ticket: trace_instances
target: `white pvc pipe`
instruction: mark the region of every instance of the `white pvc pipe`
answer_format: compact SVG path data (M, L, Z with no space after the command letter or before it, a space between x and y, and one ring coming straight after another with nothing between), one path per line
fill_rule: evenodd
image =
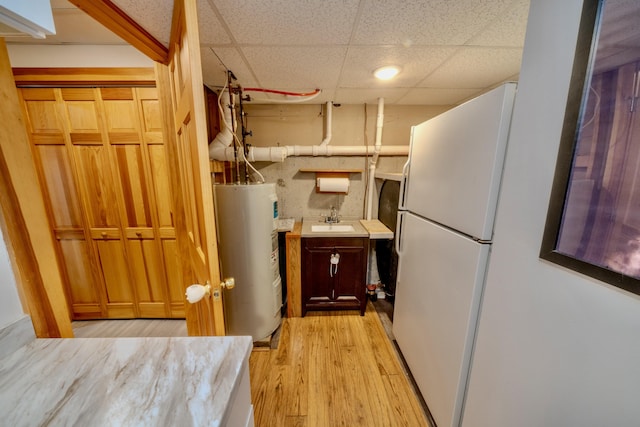
M330 101L326 103L326 109L325 132L325 137L320 145L323 146L328 145L332 137L332 104Z
M210 158L213 158L214 153L220 150L223 150L232 145L233 139L232 129L230 124L232 121L232 114L230 104L229 90L221 92L220 97L220 103L222 111L222 118L221 122L222 128L213 140L209 143L209 150Z
M257 161L282 162L288 157L303 156L315 157L320 156L330 157L333 156L366 156L370 153L366 146L301 146L297 145L295 146L263 147L250 147L247 157L250 162ZM210 149L210 156L212 160L227 161L231 161L235 160L233 147L222 148ZM406 156L409 152L409 146L385 146L380 148L379 156ZM241 157L241 150L237 154Z
M304 146L250 147L246 158L251 162L258 161L283 162L287 157L296 156L367 156L371 153L367 146L341 146L329 145L332 135L332 103L327 101L327 113L324 139L319 145L309 146ZM209 146L209 155L212 160L227 161L235 161L236 157L232 143L233 137L230 125L232 112L228 107L230 101L228 91L221 94L221 103L226 107L222 107L223 121L223 128ZM409 152L409 146L381 146L383 115L383 98L379 99L376 140L373 158L370 163L375 167L378 156L406 156ZM238 151L239 160L243 160L242 150Z
M384 117L384 98L378 98L378 105L375 140L374 153L369 163L369 174L368 187L366 219L371 220L372 215L374 191L375 189L375 174L376 166L381 149L382 141L382 132Z

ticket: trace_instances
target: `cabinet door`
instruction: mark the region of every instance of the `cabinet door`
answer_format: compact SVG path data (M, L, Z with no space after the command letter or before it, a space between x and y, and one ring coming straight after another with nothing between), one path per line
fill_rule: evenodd
M361 303L366 302L365 298L366 294L365 287L366 270L367 262L367 239L355 239L350 239L349 245L341 245L335 247L335 252L340 255L338 267L334 278L334 295L336 300L348 301L358 305L360 307Z
M312 304L328 303L332 300L333 281L330 275L330 261L333 248L330 244L329 246L322 245L321 239L315 239L311 240L305 239L303 261L303 316L306 311L305 306Z
M359 309L363 315L366 304L366 297L365 284L368 246L368 238L304 238L303 242L302 267L303 271L302 296L302 315L304 316L307 310L340 310ZM336 259L338 255L337 264L331 264L332 257Z

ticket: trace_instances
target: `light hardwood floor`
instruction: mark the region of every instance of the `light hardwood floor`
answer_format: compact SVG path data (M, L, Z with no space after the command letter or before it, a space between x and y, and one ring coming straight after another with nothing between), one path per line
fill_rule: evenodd
M356 311L334 312L309 312L305 318L285 318L280 329L277 348L255 347L250 357L250 375L252 400L254 407L256 427L287 426L295 427L374 426L408 426L412 427L429 426L420 402L415 393L395 350L384 329L379 316L369 302L365 316L360 316ZM73 321L75 337L158 336L186 336L186 323L182 320L136 320Z
M250 360L251 389L256 427L277 426L321 427L326 426L428 426L425 415L394 350L373 307L369 303L365 316L360 316L355 312L311 312L304 318L288 318L283 321L278 349L253 349Z

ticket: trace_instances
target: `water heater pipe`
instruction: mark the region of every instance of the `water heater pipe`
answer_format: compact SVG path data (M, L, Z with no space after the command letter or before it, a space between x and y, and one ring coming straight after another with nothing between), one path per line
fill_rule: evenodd
M282 162L288 157L295 156L367 156L371 153L367 146L337 146L328 144L331 138L332 117L331 112L331 103L327 102L327 116L325 138L319 145L311 146L304 146L296 145L292 146L250 147L246 158L251 162L257 161ZM209 145L209 155L212 160L227 161L235 161L234 150L232 146L233 136L229 127L225 126L223 129ZM409 146L389 146L381 147L379 143L375 153L377 161L376 153L383 156L407 156L409 151ZM231 119L231 111L227 108L223 108L224 122L229 123ZM229 103L229 96L226 92L221 95L222 101ZM381 128L382 120L379 115L378 123ZM238 156L243 155L239 149ZM381 139L381 131L379 133Z
M382 132L384 117L384 98L378 98L378 105L375 140L374 153L369 163L369 174L368 187L366 219L371 220L372 215L373 201L375 186L375 175L376 167L382 144Z
M251 162L257 161L282 162L288 157L299 156L315 157L320 156L366 156L370 154L370 150L365 146L322 146L318 145L314 146L304 146L294 145L296 146L250 147L248 151L247 159ZM380 148L379 155L384 156L407 156L409 151L409 146L385 146ZM223 149L210 150L211 159L222 161L234 161L234 151L232 147L228 147ZM237 153L240 157L241 152Z
M223 90L219 98L219 111L221 111L223 116L221 122L222 128L213 140L209 143L209 153L211 158L213 158L213 153L223 150L232 145L233 137L233 132L229 125L232 121L232 114L230 104L229 90L225 91ZM230 161L235 159L232 157Z
M332 103L327 101L326 105L326 109L325 132L325 137L319 146L327 146L330 141L332 137Z

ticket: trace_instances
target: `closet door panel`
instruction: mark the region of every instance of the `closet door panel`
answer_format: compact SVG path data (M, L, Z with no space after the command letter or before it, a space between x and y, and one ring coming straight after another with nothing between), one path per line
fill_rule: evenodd
M67 279L73 319L94 318L104 317L100 301L99 288L94 277L90 254L91 251L86 241L82 238L75 239L58 239L63 260Z
M136 104L134 100L133 92L133 88L101 88L102 103L104 110L106 129L110 144L139 143L140 139L139 126L139 117Z
M165 148L163 145L149 145L148 149L153 188L156 202L156 206L158 217L158 225L162 228L169 228L173 229L175 226L173 219L173 206L171 198L171 189L169 181L169 171Z
M172 318L183 318L185 315L185 289L183 285L183 272L179 261L177 245L175 238L162 240L162 246L165 264L165 273L168 286L170 306L170 313Z
M32 89L22 89L20 92L25 110L27 128L31 139L34 144L64 144L64 129L59 119L56 95L54 89L30 88Z
M157 88L137 88L136 93L140 103L141 125L144 142L148 144L163 144L164 140L162 128L160 105L157 95Z
M125 254L124 248L121 240L113 240L106 238L104 240L96 240L99 259L103 274L106 289L107 301L107 313L109 318L128 318L137 317L137 311L134 305L134 290L129 280L128 264Z
M135 265L133 272L133 282L137 296L139 313L141 317L156 318L169 317L169 308L167 302L168 300L164 284L166 279L163 276L163 265L160 252L154 239L147 239L141 238L136 240L132 239L128 241L129 255L129 260L131 264Z
M98 110L96 89L72 88L65 89L60 89L60 94L63 101L64 115L66 119L66 126L71 142L75 144L83 144L102 145L103 141L102 130L100 125L101 121Z
M36 156L39 162L40 170L46 189L46 193L48 197L55 228L67 228L82 229L83 225L81 204L77 193L67 149L64 145L36 145Z
M117 161L117 166L126 218L125 227L153 227L152 214L148 189L147 178L144 169L142 148L138 145L120 145L114 147Z
M115 228L119 227L119 218L115 188L111 175L107 150L104 146L76 145L74 149L76 160L76 167L84 203L85 212L90 227Z

